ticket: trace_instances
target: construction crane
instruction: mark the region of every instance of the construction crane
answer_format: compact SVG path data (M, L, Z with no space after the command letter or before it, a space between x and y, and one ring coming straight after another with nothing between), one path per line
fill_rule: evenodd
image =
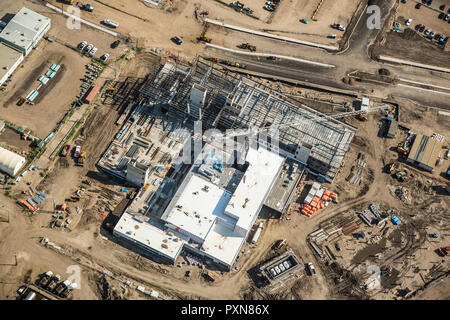
M241 129L236 129L230 132L222 133L214 133L207 137L203 136L203 139L208 140L208 139L213 140L220 138L224 139L229 138L240 136L244 136L257 135L264 132L264 131L271 132L290 126L294 127L301 124L305 122L319 122L329 120L334 120L345 117L350 116L357 115L362 113L366 113L365 114L381 110L384 110L390 107L385 105L373 108L366 111L361 110L341 113L330 115L323 115L325 114L316 115L311 118L304 118L296 122L287 123L283 123L276 125L272 125L265 127L260 127L254 126L249 128Z

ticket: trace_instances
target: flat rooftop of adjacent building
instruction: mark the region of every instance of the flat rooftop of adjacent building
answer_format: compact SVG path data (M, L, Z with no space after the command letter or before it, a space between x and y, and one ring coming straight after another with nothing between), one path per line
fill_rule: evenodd
M161 253L168 258L175 260L179 254L185 241L180 235L175 235L174 231L167 231L155 225L151 218L138 215L133 215L126 211L123 214L119 221L115 226L114 231L121 234L122 236L138 243L142 246Z
M251 224L254 219L255 215L257 215L272 187L275 179L285 159L278 154L261 147L257 150L252 148L248 150L246 161L250 163L241 182L235 191L231 200L226 208L227 215L230 215L238 219L237 224L240 228L247 230L251 229Z
M36 39L36 36L42 32L47 26L50 22L50 18L48 18L30 9L23 7L9 22L0 34L0 38L2 38L21 47L26 48L30 46Z
M230 229L224 225L220 223L215 223L209 232L202 245L200 250L204 252L208 255L226 263L226 264L231 265L238 253L244 242L246 238Z
M409 152L408 159L410 161L415 161L423 164L429 167L434 168L438 159L440 152L442 148L442 144L443 143L422 134L418 133L415 138L413 145Z
M212 227L217 217L233 222L231 218L227 218L224 214L225 209L233 194L197 175L193 175L186 178L186 184L181 187L181 190L175 194L170 206L164 215L162 219L204 240Z
M17 62L22 56L22 52L19 51L5 44L0 42L0 79L4 77L4 76Z
M278 212L282 213L285 208L288 201L299 179L301 178L304 171L304 166L290 158L287 158L278 176L270 193L265 202L266 206ZM292 181L288 182L288 178L292 177ZM296 167L294 167L294 163L296 163Z

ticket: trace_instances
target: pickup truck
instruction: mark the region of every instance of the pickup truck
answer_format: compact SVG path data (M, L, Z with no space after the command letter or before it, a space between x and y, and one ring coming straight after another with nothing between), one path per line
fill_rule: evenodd
M80 156L81 148L81 146L76 146L74 152L74 157L77 158Z

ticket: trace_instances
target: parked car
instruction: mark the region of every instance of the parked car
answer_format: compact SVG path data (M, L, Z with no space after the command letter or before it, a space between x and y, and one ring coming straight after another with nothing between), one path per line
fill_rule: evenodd
M422 25L421 24L417 24L415 27L415 30L418 31L421 27Z
M89 44L89 45L85 47L83 51L87 52L86 53L90 52L90 50L94 47L93 44Z
M428 36L431 32L430 28L429 30L428 28L424 33L425 36Z
M440 6L440 10L444 11L446 7L446 4L444 4Z
M305 24L308 24L309 23L308 20L304 19L302 19L299 21Z
M118 40L114 41L111 45L112 50L113 49L117 47L120 43L120 40Z
M97 51L98 49L95 47L93 47L89 52L89 56L93 56Z
M419 30L419 32L423 32L425 29L425 25L422 25Z
M428 6L431 6L432 2L432 0L427 0L426 3Z
M106 62L110 55L108 54L110 53L105 53L107 54L102 55L100 58L101 61Z
M407 21L406 19L405 25L408 26L411 24L412 20L413 19L408 19Z
M445 14L446 13L442 12L438 15L438 19L444 19L445 15Z
M450 14L446 14L444 18L444 21L449 21L450 18Z
M183 43L181 39L179 37L175 36L176 37L172 37L171 40L178 45L181 45Z
M84 41L80 43L79 43L77 47L79 50L83 50L87 44L87 43L88 42Z
M274 56L269 56L268 55L267 60L275 60L278 59Z
M422 6L422 4L421 3L417 3L415 7L416 9L420 9Z

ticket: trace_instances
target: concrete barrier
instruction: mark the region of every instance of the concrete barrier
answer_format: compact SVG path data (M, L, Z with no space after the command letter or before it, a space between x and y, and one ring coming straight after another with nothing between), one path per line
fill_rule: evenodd
M450 69L447 68L443 68L435 66L423 64L407 60L381 55L379 55L378 58L379 60L397 63L417 67L443 72L450 73Z
M204 44L208 47L210 47L221 50L240 54L252 56L257 56L266 57L273 56L282 59L294 61L328 68L333 68L336 66L334 65L326 64L318 62L303 59L292 57L281 55L274 54L260 53L246 52L228 48L208 43Z
M280 40L297 44L303 45L335 51L339 50L339 48L335 46L324 45L316 43L305 41L295 39L282 36L273 35L268 33L235 26L231 25L218 21L206 18L204 21L211 24L238 31L269 38L277 40Z
M119 34L97 25L88 21L82 19L76 16L72 15L65 11L62 11L62 9L60 9L48 3L46 3L46 6L51 9L57 12L62 13L66 16L67 16L81 22L82 23L99 30L109 34L113 36L118 37Z

